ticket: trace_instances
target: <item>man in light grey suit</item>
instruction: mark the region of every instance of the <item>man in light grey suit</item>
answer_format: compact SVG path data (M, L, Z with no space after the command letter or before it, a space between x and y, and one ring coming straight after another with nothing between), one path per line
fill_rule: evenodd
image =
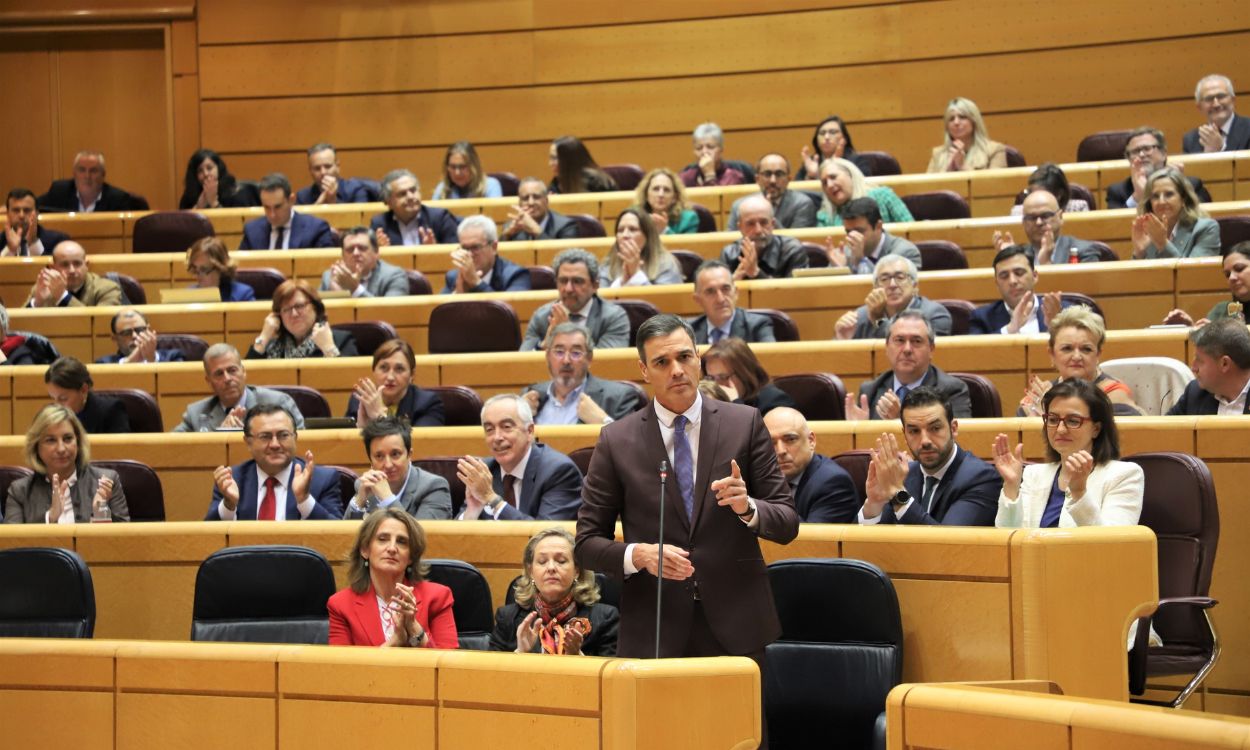
M870 196L849 201L843 209L843 226L846 232L845 240L840 246L835 244L831 236L826 243L826 251L831 267L849 267L852 274L873 274L879 260L888 256L901 256L911 261L918 270L922 268L922 257L916 245L909 240L891 235L885 229L877 202Z
M548 369L552 379L531 385L522 394L535 415L535 423L540 425L559 424L608 424L641 408L645 401L638 391L625 384L596 378L590 374L594 347L585 326L567 322L553 328L551 345L546 350Z
M772 203L774 210L774 220L777 227L787 229L811 227L816 226L816 203L804 193L789 190L790 174L790 164L782 154L770 153L763 156L756 165L756 182L760 189L760 193ZM727 230L734 231L738 229L739 206L746 196L735 201L731 209Z
M559 298L540 307L532 314L520 351L529 351L548 348L554 328L564 322L580 323L587 329L592 344L599 348L618 348L628 346L629 332L629 318L623 307L598 297L599 279L599 264L597 259L584 249L572 248L561 252L555 257L553 264Z
M220 429L242 429L244 416L248 409L259 404L278 404L293 415L296 429L304 429L304 419L291 397L279 391L247 386L246 370L236 348L230 344L218 343L206 350L203 361L206 381L215 394L211 397L191 403L184 412L181 422L174 428L175 432L205 432Z
M345 231L341 240L342 257L322 274L320 291L349 291L353 297L403 296L409 293L407 277L403 269L381 260L376 236L365 226L357 226Z
M694 298L705 314L690 321L696 344L713 344L730 337L739 338L749 343L776 342L772 321L769 317L737 308L737 291L730 268L722 261L713 259L704 262L696 269Z
M384 417L368 423L361 432L370 466L355 482L355 493L346 506L343 518L347 520L358 519L370 512L396 504L414 517L425 520L446 520L452 517L452 504L448 481L443 477L414 466L411 461L411 428L406 422L394 417Z

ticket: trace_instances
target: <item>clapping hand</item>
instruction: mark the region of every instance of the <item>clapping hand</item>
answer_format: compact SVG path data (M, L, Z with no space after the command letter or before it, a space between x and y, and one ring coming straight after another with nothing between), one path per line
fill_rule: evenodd
M657 234L662 234L667 230L669 223L667 214L662 212L651 212L649 215Z
M997 253L1006 247L1014 244L1014 238L1010 231L995 231L992 236L992 243Z
M396 582L395 591L387 607L393 618L394 626L391 637L386 644L392 647L406 647L414 639L423 633L420 625L416 622L415 617L418 606L415 600L414 589L400 582Z
M1024 466L1023 453L1023 443L1017 443L1013 453L1007 434L999 433L992 444L992 455L994 465L1003 481L1003 493L1008 499L1015 500L1018 494Z
M305 463L302 467L297 463L294 468L290 483L290 489L295 499L297 504L302 503L308 498L310 482L315 468L315 464L312 450L307 450L305 456Z
M509 219L504 228L503 233L504 238L510 238L523 231L534 237L541 235L541 228L529 212L518 206L508 208L508 215Z
M879 418L885 420L892 420L897 418L901 409L901 401L897 395L893 390L888 390L878 398L876 406L876 411Z
M826 237L825 246L825 252L831 267L846 267L848 264L848 259L842 244L836 242L833 236Z
M1049 391L1052 386L1051 382L1034 375L1031 379L1019 406L1024 410L1027 416L1042 416L1042 406L1045 393Z
M237 508L240 498L240 493L238 485L233 475L231 468L227 466L218 466L214 471L213 475L215 486L222 496L226 509L232 511Z
M637 240L631 236L624 236L617 242L617 252L622 264L622 281L627 281L640 269L642 261L641 254L641 248Z
M1224 139L1222 131L1214 125L1210 123L1206 123L1198 127L1199 141L1203 148L1203 152L1208 153L1221 152L1224 147Z
M518 626L516 634L517 644L516 653L530 653L540 638L540 634L543 627L541 619L537 611L531 611Z
M70 486L68 481L62 481L58 474L52 475L52 494L51 505L49 513L49 521L55 523L66 510L68 506L72 501L70 495Z
M326 173L320 181L321 192L314 204L319 205L333 204L337 203L337 192L338 180L334 175Z
M948 171L959 171L963 169L966 152L966 148L962 141L956 140L952 140L951 144L948 150L949 160Z
M1053 230L1050 226L1046 226L1043 232L1035 263L1038 266L1043 266L1051 263L1052 258L1056 245L1055 236Z
M360 406L363 410L367 421L372 421L387 416L387 410L381 390L372 379L367 377L359 379L353 389L353 393L356 397ZM362 427L364 423L360 422Z
M1012 313L1007 329L1007 334L1014 334L1019 332L1033 317L1035 313L1036 301L1036 294L1028 293L1021 297L1021 298L1013 308Z
M1087 480L1095 465L1092 455L1088 451L1082 450L1071 454L1063 461L1063 469L1068 473L1068 481L1067 490L1070 496L1076 498L1084 497Z
M839 317L835 324L835 338L839 340L849 340L853 338L855 329L858 322L858 315L856 310L851 310Z
M331 289L353 292L361 282L361 277L359 271L349 267L343 260L338 260L333 263L330 269Z
M753 279L759 275L758 258L758 251L755 242L752 238L744 236L740 242L741 252L738 265L733 274L733 279Z
M868 317L870 322L875 323L881 320L886 314L887 298L886 291L882 288L878 287L871 290L866 296L865 301Z
M844 401L844 407L845 419L848 421L859 421L869 419L869 409L868 396L865 394L860 394L857 401L855 394L847 394Z
M211 175L205 177L201 184L201 194L196 205L197 208L212 208L218 206L218 201L219 181L217 175Z
M155 362L157 358L157 334L154 329L149 329L137 335L134 347L131 352L123 361L128 363L145 362Z
M457 272L457 277L454 292L459 293L468 293L475 289L480 283L480 275L470 252L458 246L451 254L451 261Z
M803 160L806 177L810 179L815 179L819 174L819 164L820 160L818 154L808 145L804 145L801 150L801 160Z
M240 404L231 409L226 415L221 424L221 428L241 428L243 425L243 419L247 410L244 406Z
M114 487L114 483L112 479L107 477L101 477L98 483L92 502L93 517L103 517L110 511L110 501Z
M485 463L477 457L466 455L457 462L457 476L466 489L465 498L465 520L471 520L478 517L484 505L493 500L495 493L493 487L493 478L489 469Z

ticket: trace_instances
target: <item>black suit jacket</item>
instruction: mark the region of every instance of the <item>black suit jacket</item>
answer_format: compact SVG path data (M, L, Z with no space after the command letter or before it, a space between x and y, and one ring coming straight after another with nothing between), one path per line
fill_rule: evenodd
M576 518L581 501L580 492L582 481L582 474L575 464L564 454L534 440L526 466L517 508L505 504L496 520L571 520ZM502 497L504 493L501 465L492 457L486 461L492 474L494 491ZM488 513L483 513L479 518L483 520L492 520Z
M519 232L511 237L510 241L544 240L557 239L571 239L578 238L578 225L570 218L557 212L549 210L546 219L541 227L542 231L540 235L536 236L524 231Z
M739 338L749 343L770 342L776 342L772 319L765 315L746 311L742 308L736 308L730 324L730 335L735 338ZM690 325L694 331L696 344L709 344L710 328L706 314L690 320Z
M797 512L805 523L855 523L860 506L860 502L851 477L835 460L819 454L814 454L794 490L794 501Z
M969 334L997 334L1011 321L1011 313L1003 300L999 300L976 308L970 316ZM1035 305L1035 316L1039 325L1039 332L1047 332L1048 328L1040 302ZM1071 306L1072 302L1065 299L1061 304L1061 309Z
M1165 415L1172 416L1179 416L1214 415L1218 414L1219 403L1214 394L1201 388L1196 379L1189 382L1180 398L1168 411ZM1250 414L1250 398L1248 398L1242 414Z
M57 245L62 242L70 239L69 235L61 232L38 225L37 228L37 240L42 243L44 256L50 256ZM0 250L6 250L4 244L0 241Z
M1134 192L1131 177L1112 184L1106 189L1105 198L1108 209L1127 208L1127 202ZM1200 179L1196 177L1187 176L1200 202L1211 202L1212 198Z
M339 180L336 192L336 203L362 203L371 202L367 183L357 178L344 178ZM314 204L322 192L320 185L316 184L300 189L296 194L296 205L302 205Z
M321 218L293 211L289 231L290 235L288 244L291 249L326 248L335 246L334 234L328 222ZM272 228L267 219L263 216L247 222L244 227L243 237L239 246L239 250L269 250Z
M459 219L448 211L440 208L423 205L417 215L418 225L430 229L434 234L437 242L441 244L458 244L458 229ZM391 210L373 217L370 223L371 232L381 228L391 240L392 245L403 245L403 239L399 224Z
M578 605L574 616L589 619L591 630L583 642L581 651L583 655L609 657L616 655L620 616L616 607L598 602L591 605ZM517 631L522 621L533 612L533 608L522 608L514 602L505 605L496 611L494 628L490 638L490 651L513 652L517 649ZM536 640L532 653L542 653L540 641Z
M1224 152L1231 151L1250 149L1250 118L1235 114L1231 128L1225 145ZM1198 129L1195 128L1184 134L1182 144L1184 153L1203 153L1203 148L1198 135Z
M951 404L954 418L971 418L971 397L967 386L962 380L948 375L935 365L932 365L919 385L936 388ZM893 383L893 371L887 371L875 379L862 383L859 390L859 395L868 395L869 399L868 403L870 419L879 419L876 410L877 402L883 394L892 389Z
M77 416L83 427L90 434L117 433L129 433L131 428L127 411L120 400L100 395L90 392L81 412L77 412Z
M398 405L396 412L397 417L408 420L412 427L427 426L444 426L446 422L442 398L436 393L421 389L415 385L410 385ZM345 417L356 419L359 406L358 398L353 394L349 399Z
M797 409L797 405L787 393L771 383L766 383L753 398L740 400L740 403L757 408L762 415L766 414L773 409L779 407L787 407Z
M532 289L532 285L528 269L506 259L501 255L497 255L489 284L480 284L472 291L481 292L525 291ZM445 286L440 294L453 294L458 274L458 270L449 270L445 277Z
M55 180L46 193L38 197L37 202L40 211L53 212L77 212L79 207L76 187L72 179ZM149 206L136 200L127 191L104 183L94 211L99 212L146 210Z
M912 461L903 487L914 499L901 519L895 517L892 505L887 504L882 512L881 523L897 523L922 525L993 526L998 506L998 500L1002 487L1002 480L995 468L957 446L957 454L935 491L930 513L922 505L923 475L918 462Z

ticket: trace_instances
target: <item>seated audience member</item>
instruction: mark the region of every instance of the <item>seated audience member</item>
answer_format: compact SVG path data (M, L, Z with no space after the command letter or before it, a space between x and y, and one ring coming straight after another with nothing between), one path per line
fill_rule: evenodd
M1037 190L1044 190L1055 196L1058 204L1065 213L1086 212L1091 210L1091 206L1083 199L1071 197L1071 189L1065 173L1057 164L1047 162L1040 165L1030 174L1025 189L1016 197L1016 203L1009 214L1013 216L1021 215L1023 210L1022 204L1029 194Z
M889 234L884 227L878 205L874 199L866 197L851 200L846 203L841 214L846 235L844 240L839 246L831 236L826 241L826 251L831 267L850 267L852 274L872 274L877 264L884 257L893 255L908 258L918 269L922 268L922 257L916 245L908 240Z
M95 519L128 522L129 516L125 493L116 471L91 465L89 439L82 425L69 408L58 404L48 404L37 413L26 434L24 453L27 465L35 474L14 481L9 485L3 514L5 523L84 523Z
M819 174L824 195L821 207L817 214L817 227L842 226L844 210L851 201L861 198L871 198L877 203L882 220L888 223L914 221L914 217L900 197L888 186L869 187L858 167L846 159L833 158L822 163Z
M247 222L244 226L243 236L239 250L294 249L333 247L335 243L333 231L324 219L295 211L291 185L288 179L280 173L270 173L260 181L260 197L265 216Z
M220 292L222 302L256 301L255 290L249 285L236 280L237 265L231 260L226 246L219 238L211 236L198 239L187 251L187 270L197 278L193 288L217 288Z
M699 392L703 398L726 402L734 400L724 389L713 380L709 379L703 379L699 381L698 388Z
M341 178L340 165L336 149L332 144L323 142L315 144L309 148L307 153L309 173L313 184L296 192L296 205L330 205L342 203L363 203L372 202L368 186L363 180L352 178Z
M1189 334L1195 348L1191 368L1195 376L1176 403L1169 410L1166 415L1250 415L1250 402L1247 398L1247 391L1250 387L1250 335L1243 320L1225 317L1208 323Z
M971 397L967 386L962 380L948 375L931 362L936 340L928 320L918 311L905 311L896 317L890 327L885 350L891 369L860 385L858 399L848 393L845 404L846 419L851 421L867 419L893 419L898 417L901 404L910 392L921 387L930 388L939 394L955 418L971 418Z
M813 134L810 147L804 146L801 151L801 163L800 168L794 179L799 180L818 179L820 171L820 164L828 159L841 158L851 161L866 175L872 175L870 161L856 153L849 130L841 117L834 115L826 118L818 124Z
M535 424L543 425L580 424L608 424L641 408L643 403L634 389L611 380L601 380L590 373L593 358L594 346L585 327L577 323L565 322L554 327L550 346L546 348L546 361L551 379L531 385L522 393L534 415Z
M411 425L405 420L392 417L384 417L367 423L361 431L370 468L359 476L355 483L355 495L350 498L345 511L344 519L359 519L378 510L391 507L402 508L405 512L418 519L445 520L452 517L452 505L448 481L443 477L415 466L412 462L411 449Z
M342 646L404 647L457 649L459 645L451 590L444 585L425 580L427 566L420 560L426 548L425 535L417 521L398 507L389 507L369 515L361 524L348 563L348 587L331 596L326 605L329 615L329 644Z
M801 412L788 407L776 407L764 416L764 423L770 434L780 469L790 485L794 496L794 505L802 520L809 523L855 523L860 505L852 478L836 461L815 452L816 437Z
M1195 322L1185 310L1173 309L1164 319L1163 324L1181 324L1189 326L1201 326L1211 321L1232 317L1244 322L1246 318L1245 308L1250 304L1250 241L1242 241L1230 248L1223 256L1222 272L1227 280L1232 299L1219 301L1204 318Z
M112 336L118 347L118 352L100 357L96 362L102 364L125 363L147 363L185 361L185 354L180 349L157 349L157 332L149 326L145 317L136 308L124 308L111 318L110 324Z
M312 451L306 452L304 460L296 457L298 436L292 414L278 404L260 404L249 409L243 420L243 437L252 459L232 467L218 466L213 473L214 489L205 521L224 520L336 520L344 517L338 474L334 469L315 466Z
M980 111L976 104L968 98L958 97L950 101L944 116L945 142L933 149L931 160L926 170L928 173L1003 168L1007 166L1006 146L990 139Z
M1098 250L1088 241L1061 234L1064 214L1055 195L1044 189L1035 189L1027 195L1022 205L1022 228L1028 241L1028 246L1035 259L1035 265L1064 264L1079 262L1097 262L1102 260ZM995 231L992 239L997 252L1015 243L1011 232Z
M527 269L504 258L498 254L498 238L496 226L492 220L482 215L475 215L461 221L457 232L459 245L451 254L453 269L446 273L443 294L457 294L487 292L522 291L531 290L531 279Z
M247 359L292 359L314 357L349 357L358 355L355 338L350 332L333 330L327 322L324 304L315 289L303 278L284 281L274 292L271 306L272 312L266 316L262 330L246 354Z
M526 400L519 395L501 394L488 399L482 410L482 420L487 446L493 456L485 461L468 454L458 462L458 477L465 486L465 505L459 519L466 520L571 520L576 518L581 502L582 475L575 464L565 455L537 441L534 435L534 416Z
M93 393L93 380L86 366L76 358L64 356L51 363L45 372L44 378L50 401L74 412L82 427L89 433L130 433L130 421L124 405L117 399Z
M594 572L579 566L574 555L574 537L567 529L551 528L535 533L528 541L523 553L521 574L514 586L514 602L497 609L490 645L491 651L566 655L615 656L620 616L616 607L599 602L600 594Z
M1134 259L1177 258L1191 258L1220 255L1221 242L1219 225L1202 210L1190 184L1178 170L1169 167L1156 172L1147 179L1146 192L1148 199L1137 207L1138 216L1133 220L1131 233Z
M69 240L69 236L61 232L43 227L39 222L39 214L34 193L27 188L15 188L10 190L6 198L6 209L5 242L0 257L16 257L37 256L49 254L62 242Z
M787 393L771 383L770 377L747 343L740 339L726 338L707 348L702 355L703 374L714 381L729 393L734 402L756 407L763 416L778 407L796 407L795 402Z
M578 226L574 221L563 214L550 210L548 188L541 180L535 177L525 177L519 184L517 197L519 205L508 209L509 218L500 233L501 240L514 241L564 239L573 239L579 237Z
M995 526L1012 528L1051 528L1085 526L1125 526L1138 524L1143 504L1144 476L1142 468L1135 463L1119 461L1120 451L1112 403L1100 388L1082 379L1072 379L1056 385L1045 394L1043 402L1043 433L1048 463L1024 465L1022 444L1017 444L1013 452L1007 435L998 433L993 444L994 465L1002 479Z
M776 153L765 154L757 163L755 179L761 192L739 198L733 203L726 228L731 231L738 230L740 205L746 198L761 195L773 205L775 227L786 229L816 227L816 206L807 194L787 189L790 182L790 165L785 157Z
M218 343L209 347L203 358L205 381L213 392L213 396L190 403L173 432L207 432L219 429L242 429L244 416L250 408L260 405L279 405L292 415L296 430L304 428L304 418L292 398L284 392L247 385L246 369L237 349L228 343Z
M888 256L877 263L874 275L874 287L865 298L865 304L841 316L835 325L835 338L839 340L885 338L896 318L905 311L917 312L925 318L933 332L939 335L947 335L951 332L952 318L945 307L920 295L918 285L918 271L913 263L904 256Z
M348 291L354 297L406 296L409 292L408 280L405 270L381 260L376 236L365 226L357 226L344 231L341 238L341 258L322 274L320 291Z
M442 178L433 191L433 200L480 198L498 198L503 197L502 187L498 180L484 173L476 149L469 141L459 141L449 146L444 157Z
M1204 119L1204 123L1183 135L1183 152L1188 153L1207 153L1250 149L1250 119L1235 114L1234 108L1236 93L1230 79L1222 75L1207 75L1199 81L1194 92L1197 107Z
M28 365L51 364L51 355L53 351L49 343L37 336L21 332L11 331L8 311L0 302L0 365Z
M147 206L139 203L126 191L105 182L106 173L105 158L101 151L79 151L74 158L72 179L54 180L47 191L36 200L40 210L63 212L112 212L146 210Z
M1132 131L1125 147L1125 157L1129 162L1131 176L1108 186L1105 196L1108 209L1135 208L1146 200L1146 182L1149 176L1167 166L1168 156L1165 134L1160 130L1149 126L1143 126ZM1200 202L1211 202L1211 196L1199 178L1186 176Z
M521 347L522 352L548 348L554 328L564 322L580 324L588 330L591 342L597 348L616 348L628 346L629 322L627 311L615 303L601 298L597 293L600 281L600 268L598 260L588 251L577 247L560 252L553 261L558 298L539 307L531 317Z
M395 417L405 421L412 427L441 426L445 424L444 406L438 394L419 388L413 381L415 370L415 355L410 345L402 339L396 338L384 342L374 351L371 376L359 379L348 402L345 416L356 420L357 425L362 426L372 421L386 417Z
M908 463L901 457L896 437L890 433L881 434L873 451L865 487L866 499L858 515L860 524L893 523L922 525L989 526L993 524L1002 481L993 467L960 447L957 442L958 422L949 402L935 389L924 387L907 393L900 410L905 442L915 461Z
M739 206L741 238L723 248L719 259L733 271L734 279L790 278L795 269L808 267L808 257L797 238L775 234L776 227L772 204L765 196L746 197Z
M705 313L689 321L693 330L696 344L714 344L726 338L737 338L749 343L776 342L772 319L767 316L741 309L736 306L738 294L730 268L720 260L703 261L696 271L693 296L696 303Z
M998 251L993 261L995 281L1002 299L976 308L970 317L969 334L1030 334L1047 332L1047 322L1070 304L1063 300L1062 293L1057 291L1037 295L1034 290L1038 279L1032 248L1027 245L1007 245Z
M635 190L635 206L650 217L657 231L662 234L682 234L697 233L699 221L697 213L688 207L683 184L675 173L663 166L649 171Z
M1055 384L1073 379L1087 380L1101 388L1115 405L1116 413L1126 417L1140 415L1140 410L1134 402L1132 392L1128 385L1100 372L1100 357L1106 334L1104 320L1084 305L1075 305L1059 312L1049 323L1049 340L1048 351L1059 376L1054 381L1045 381L1034 374L1020 404L1017 416L1043 416L1043 396Z
M679 175L686 187L712 185L734 185L745 184L749 181L742 172L724 163L723 158L724 140L722 128L712 122L705 122L696 127L693 133L693 146L696 163L685 168Z
M650 218L638 208L627 208L618 215L616 223L615 242L604 259L600 262L599 273L600 286L612 287L673 284L680 284L684 281L676 259L664 248L659 234Z
M179 210L197 209L251 207L261 205L260 194L252 183L240 183L229 171L224 161L218 153L209 149L200 149L191 156L184 174L184 191L179 202Z
M572 136L563 136L554 140L550 146L548 160L553 176L548 191L554 194L562 193L567 194L616 191L617 187L614 179L599 167L581 140Z
M33 308L40 307L112 306L121 304L121 289L117 283L89 271L89 262L85 249L75 241L67 240L60 243L52 253L52 263L41 270L24 306Z
M389 172L383 177L380 185L381 199L388 207L388 211L372 217L370 224L380 246L400 245L449 244L456 242L459 219L448 211L440 208L423 205L419 182L414 174L406 169L396 169Z

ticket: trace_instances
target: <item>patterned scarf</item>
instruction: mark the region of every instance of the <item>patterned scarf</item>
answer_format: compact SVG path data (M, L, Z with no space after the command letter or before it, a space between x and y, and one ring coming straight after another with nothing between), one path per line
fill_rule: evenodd
M540 635L543 654L564 655L564 638L566 630L573 630L580 633L583 639L591 632L589 619L574 617L577 607L571 591L565 598L549 606L539 597L535 597L534 602L535 610L539 613L542 623Z
M289 333L284 332L268 345L265 353L267 358L293 359L310 357L319 351L314 341L311 333L301 342L297 343Z

